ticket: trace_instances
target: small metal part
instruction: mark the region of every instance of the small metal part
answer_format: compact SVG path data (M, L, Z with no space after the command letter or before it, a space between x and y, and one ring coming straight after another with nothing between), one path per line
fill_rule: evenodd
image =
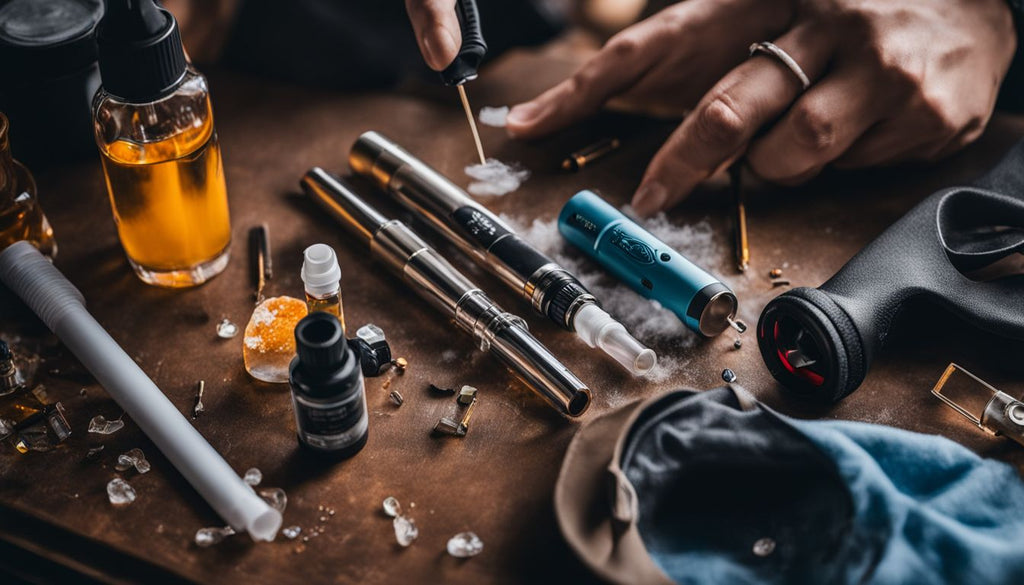
M727 318L728 325L734 329L740 334L744 333L747 329L747 325L743 321L731 318Z
M456 401L462 406L470 405L476 400L477 392L477 388L465 384L460 390Z
M408 367L408 362L406 358L402 357L394 358L391 363L396 369L399 374L404 374Z
M981 430L991 434L1005 436L1024 446L1024 403L1006 393L995 388L956 364L950 363L932 390L932 394L941 400L948 406L966 418Z
M749 266L750 257L745 206L745 193L742 182L742 162L738 161L729 170L730 181L735 203L735 250L737 267L740 272L745 272Z
M604 138L572 153L561 163L561 169L568 171L578 171L599 159L604 157L618 149L621 144L619 138Z
M192 418L197 419L200 413L204 412L204 405L202 401L205 388L205 381L201 379L198 383L192 411Z
M269 235L269 227L265 224L261 224L250 229L249 236L250 274L252 285L255 289L255 300L257 304L264 300L263 291L266 283L272 276L272 265Z
M463 83L456 86L467 118L470 126L477 151L480 160L480 164L486 164L486 160L474 115Z
M457 391L453 388L442 388L432 383L428 385L429 390L435 393L439 394L450 395L454 395Z
M783 270L777 267L770 270L769 274L769 278L774 279L780 278L783 274Z
M402 406L404 402L404 398L401 393L396 390L392 390L389 395L389 397L393 403L397 406Z
M459 424L460 436L464 436L468 431L469 423L474 409L478 399L474 396L467 409L462 419Z
M772 286L775 287L788 286L792 283L789 280L785 279L778 279L772 281Z
M722 371L721 377L726 383L731 383L736 381L737 377L734 371L728 368L727 368Z
M441 417L435 425L433 429L433 433L454 436L461 436L465 434L461 429L460 423L448 417Z
M734 349L738 350L741 349L742 345L742 339L740 338L736 338L733 345Z

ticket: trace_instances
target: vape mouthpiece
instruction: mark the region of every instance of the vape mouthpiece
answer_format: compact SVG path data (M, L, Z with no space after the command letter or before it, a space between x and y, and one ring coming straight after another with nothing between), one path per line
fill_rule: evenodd
M315 244L305 249L303 264L301 270L301 278L305 286L305 292L316 295L336 293L338 289L341 276L341 270L334 250L326 244Z
M596 304L590 302L577 312L573 322L577 335L592 348L599 348L628 370L635 375L644 375L654 368L657 362L656 352L646 347L630 335L622 324L618 322Z

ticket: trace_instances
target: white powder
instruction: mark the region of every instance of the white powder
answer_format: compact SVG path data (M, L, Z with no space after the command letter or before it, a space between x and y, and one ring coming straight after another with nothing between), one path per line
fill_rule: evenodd
M481 124L494 127L505 127L507 124L507 117L510 109L506 106L500 107L482 107L478 118Z
M468 191L472 194L480 196L501 196L518 189L530 176L530 171L515 163L507 164L496 159L487 159L486 163L472 165L465 167L465 173L475 181L468 186Z
M546 220L535 219L527 226L515 218L502 214L501 219L507 223L525 239L577 277L600 301L607 312L622 323L638 339L658 352L658 366L647 375L648 379L657 383L669 380L675 373L686 365L687 361L669 356L679 350L691 347L700 339L698 335L690 331L676 315L656 302L644 298L606 272L598 265L568 243L558 231L556 219ZM721 250L715 241L711 225L706 219L694 224L674 225L663 212L651 218L636 220L647 230L701 267L719 265ZM628 215L633 215L627 206L621 210Z

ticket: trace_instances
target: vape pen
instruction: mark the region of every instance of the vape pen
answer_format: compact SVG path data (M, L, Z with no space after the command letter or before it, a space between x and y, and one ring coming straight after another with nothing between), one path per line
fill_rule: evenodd
M689 328L706 336L716 336L731 326L742 332L746 327L734 320L737 309L737 297L728 287L624 215L593 192L584 190L573 196L562 209L558 223L563 236L644 297L655 300L675 313Z
M595 299L574 276L517 235L495 215L469 197L465 192L434 169L377 132L366 132L355 142L348 161L355 173L368 177L408 208L417 213L447 239L480 264L498 276L504 283L529 301L535 310L569 331L574 331L591 347L599 347L634 374L640 375L652 369L656 362L656 354L632 337L623 326L607 314Z
M361 199L345 182L319 168L312 168L304 177L301 183L305 191L348 230L369 243L371 254L400 276L418 293L444 313L454 318L456 325L477 339L482 350L488 350L557 409L570 416L579 416L588 408L591 396L589 389L540 342L530 334L521 318L505 312L402 222L387 219Z

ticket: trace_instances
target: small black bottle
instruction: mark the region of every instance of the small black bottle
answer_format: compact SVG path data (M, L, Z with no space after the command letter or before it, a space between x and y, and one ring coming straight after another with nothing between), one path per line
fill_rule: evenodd
M346 341L340 322L333 315L322 312L314 312L301 320L295 328L297 355L291 363L289 380L291 388L300 444L316 452L344 458L354 455L365 445L368 433L368 419L365 396L364 382L359 360Z

